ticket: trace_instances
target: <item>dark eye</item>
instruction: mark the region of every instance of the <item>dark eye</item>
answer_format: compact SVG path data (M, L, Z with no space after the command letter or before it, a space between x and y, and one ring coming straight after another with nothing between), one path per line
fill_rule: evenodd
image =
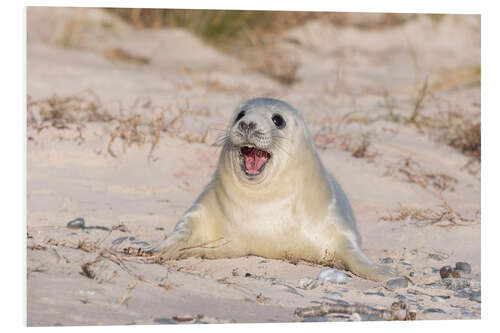
M272 116L272 120L275 125L280 129L284 128L286 125L286 123L282 116L278 114L276 114Z
M241 111L237 116L235 122L235 123L239 121L239 120L245 116L245 111Z

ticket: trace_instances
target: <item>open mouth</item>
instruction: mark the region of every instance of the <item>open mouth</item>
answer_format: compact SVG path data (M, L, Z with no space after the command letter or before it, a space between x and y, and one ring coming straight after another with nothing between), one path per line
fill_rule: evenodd
M254 176L260 174L266 163L271 157L271 154L265 151L258 149L254 147L247 146L243 146L240 150L244 160L242 166L246 174Z

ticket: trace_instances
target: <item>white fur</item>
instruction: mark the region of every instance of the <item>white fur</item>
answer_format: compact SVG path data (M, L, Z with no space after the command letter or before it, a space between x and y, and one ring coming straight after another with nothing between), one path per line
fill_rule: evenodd
M196 256L211 258L244 256L251 254L271 258L292 258L319 262L338 261L355 274L365 278L379 281L395 276L395 272L386 267L373 264L362 251L354 214L347 198L340 186L326 170L320 160L303 119L299 112L284 102L272 99L256 98L241 103L235 111L229 125L217 168L212 179L193 205L178 222L173 233L155 249L172 259ZM250 177L243 172L239 153L240 145L249 144L270 152L272 156L258 176ZM256 123L256 129L245 138L238 129L238 122L243 121ZM278 113L286 120L286 126L282 129L277 129L271 118ZM235 123L235 119L243 109L246 113L242 119Z

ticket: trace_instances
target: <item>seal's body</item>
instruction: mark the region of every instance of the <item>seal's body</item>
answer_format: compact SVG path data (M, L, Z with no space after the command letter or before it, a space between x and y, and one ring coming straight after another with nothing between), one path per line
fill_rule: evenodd
M291 258L317 262L339 262L355 274L368 279L381 281L395 276L395 272L389 268L372 264L361 249L355 218L348 200L340 186L326 170L320 160L305 124L299 112L289 105L279 100L264 98L255 98L241 103L235 111L227 130L217 168L212 179L193 205L178 222L172 234L155 249L173 259L197 256L209 258L238 257L251 254L271 258Z

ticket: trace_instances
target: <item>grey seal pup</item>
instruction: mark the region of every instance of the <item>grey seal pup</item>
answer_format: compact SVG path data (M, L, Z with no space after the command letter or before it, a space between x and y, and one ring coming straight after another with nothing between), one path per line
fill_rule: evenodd
M177 259L189 257L226 258L254 255L268 258L305 260L320 263L335 263L363 278L376 281L384 281L398 275L392 268L375 264L362 252L360 237L351 205L339 184L325 168L318 155L306 125L299 111L283 101L269 98L253 98L241 103L234 111L225 134L217 167L211 180L194 203L179 220L171 234L153 250L170 259Z

